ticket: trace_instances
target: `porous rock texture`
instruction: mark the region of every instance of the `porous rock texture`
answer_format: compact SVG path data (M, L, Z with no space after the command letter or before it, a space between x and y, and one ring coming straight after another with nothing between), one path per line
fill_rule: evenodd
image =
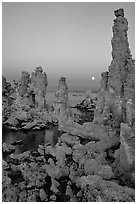
M131 99L134 107L135 97L135 65L130 52L128 40L127 36L128 24L127 20L124 16L124 10L120 8L120 12L119 10L115 11L116 19L114 20L113 33L113 37L111 42L112 44L112 61L108 71L101 74L102 78L101 83L101 88L100 92L98 96L98 101L95 112L94 121L100 123L100 124L107 123L110 119L114 119L114 125L119 127L121 122L127 122L127 119L125 115L129 108L127 108L126 104L130 100L131 102Z
M6 121L4 123L17 128L26 129L32 129L37 128L39 129L43 127L48 123L51 123L56 125L59 121L65 120L72 115L69 104L68 97L68 88L66 83L66 79L67 78L63 77L60 78L57 91L55 92L55 96L53 106L46 104L46 88L48 84L47 77L46 73L45 73L41 67L36 67L35 71L31 75L27 72L23 70L21 78L19 82L14 81L14 88L13 86L14 94L14 101L12 105L10 108L11 112L8 116Z
M93 123L89 122L81 125L73 121L71 117L59 121L59 129L64 132L58 140L55 146L49 145L39 145L38 151L34 154L29 151L19 155L11 154L6 161L2 162L3 170L3 195L3 201L17 202L18 201L28 202L51 201L62 202L60 201L69 202L131 202L135 201L134 176L135 178L134 163L134 143L135 136L134 129L134 97L129 98L128 91L122 92L123 95L117 86L116 89L112 79L114 74L110 75L110 71L102 73L101 90L99 94ZM125 18L123 9L115 11L116 17L115 23ZM57 96L56 111L60 110L60 104ZM123 26L118 36L121 38L123 32ZM118 62L116 68L118 71L119 61L115 61L115 56L112 61ZM123 90L130 84L124 83ZM127 75L130 76L130 68ZM119 24L118 22L117 26L119 32ZM118 78L119 84L121 83L120 79ZM64 85L64 90L66 90L66 85ZM106 112L105 117L105 121L104 118L104 112Z
M39 145L38 151L34 154L29 152L25 152L19 155L11 154L5 162L3 159L3 175L2 179L3 189L3 201L16 202L29 202L31 201L36 202L43 201L70 202L68 201L75 202L95 202L100 201L104 202L121 201L134 201L135 197L135 190L126 186L121 186L119 180L117 180L112 167L109 163L106 152L101 150L101 154L96 144L96 141L83 141L87 143L83 145L79 136L68 134L70 133L64 133L60 138L58 142L55 146L47 145Z
M97 98L95 97L93 97L93 92L91 90L87 90L89 91L86 91L84 100L83 100L74 107L75 109L76 107L78 111L79 109L81 114L82 113L81 115L77 114L74 115L73 119L74 121L80 123L78 124L82 124L86 122L92 122L94 118L94 111L96 106Z
M135 62L132 58L127 37L128 25L127 19L124 16L124 9L120 9L115 11L116 19L114 20L112 44L112 61L108 72L102 73L101 88L100 92L99 92L97 105L94 114L94 123L105 124L110 124L115 127L119 127L120 131L120 142L121 144L119 152L119 160L120 168L125 172L130 165L131 174L130 176L132 177L134 170L135 150L134 152L135 146L135 132L134 128L135 118Z
M32 94L36 97L33 99L36 107L45 108L46 106L46 88L48 84L47 77L46 73L44 72L43 71L42 67L36 67L35 72L32 72L31 77L30 89Z
M47 77L46 73L44 72L43 71L42 67L36 67L35 71L31 75L27 72L23 70L21 78L18 82L14 81L14 88L13 86L14 94L14 99L13 103L10 107L11 112L8 117L5 123L11 126L20 127L20 128L29 129L41 124L45 124L47 121L49 117L49 121L51 117L47 112L46 109L46 88L48 84Z
M124 16L124 9L119 9L114 12L117 18L114 21L113 31L112 46L112 61L108 71L101 73L102 78L100 83L101 85L101 89L97 97L97 102L96 107L94 113L94 118L93 123L86 123L82 125L76 123L70 119L68 121L64 121L59 125L60 130L66 130L69 134L78 136L82 142L83 138L96 142L91 144L90 148L99 153L106 152L109 161L114 173L116 178L120 180L122 185L130 185L134 188L135 164L135 109L135 72L135 64L130 52L127 35L128 25L127 19Z
M96 96L94 99L92 96L92 92L93 91L89 90L87 91L86 91L85 95L85 99L79 104L76 105L76 108L83 110L86 110L90 112L91 111L92 112L93 110L93 113L96 105L96 99L97 101Z
M68 88L66 83L66 79L65 77L61 77L59 81L58 88L56 92L55 93L54 101L53 105L54 109L54 113L58 120L61 121L59 120L63 120L66 118L64 117L69 117L71 114L69 103L68 96Z
M29 73L24 71L22 73L21 79L19 85L16 90L17 95L16 102L19 105L21 105L21 101L24 105L28 105L28 106L37 108L42 109L40 108L45 108L46 104L46 88L48 84L47 80L47 76L45 72L44 73L42 67L36 67L35 71L33 73L32 71L31 78ZM23 104L22 105L23 106Z
M13 99L12 94L14 91L10 83L8 82L7 81L5 77L3 75L2 77L2 122L4 122L9 116L11 109L10 111L10 107L13 103Z

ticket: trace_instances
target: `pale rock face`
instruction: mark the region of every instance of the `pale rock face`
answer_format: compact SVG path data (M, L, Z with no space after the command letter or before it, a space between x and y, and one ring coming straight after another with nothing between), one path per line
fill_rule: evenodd
M124 86L124 96L125 100L132 99L134 103L135 101L135 61L133 60L127 60L126 67L127 71L126 75L127 73L127 75Z
M126 104L126 121L129 126L132 127L135 121L135 104L134 104L132 99L129 99Z
M98 99L96 106L96 108L94 112L94 122L100 122L98 123L102 122L103 118L105 118L105 114L104 116L103 111L106 105L106 98L109 98L105 96L109 95L107 93L107 88L108 76L108 72L104 72L101 74L102 78L100 82L101 88L101 89L97 97Z
M134 128L129 127L127 124L121 123L120 140L121 144L119 152L119 155L116 157L120 156L119 157L120 168L124 171L128 172L132 178L132 175L135 171L135 135Z
M109 124L115 127L120 129L120 140L121 146L120 144L119 154L115 157L118 162L118 172L122 171L128 173L133 181L134 170L135 150L134 126L135 122L135 62L132 58L130 52L127 34L128 28L128 24L127 20L124 16L124 9L119 9L114 12L116 17L114 21L113 32L113 37L111 42L112 44L112 60L107 76L103 72L101 82L101 89L98 95L97 99L98 99L95 111L94 112L94 123L105 124Z
M27 92L27 90L30 80L30 74L27 72L23 71L22 74L20 82L19 91L19 93L23 98L24 96Z
M11 108L10 114L7 121L8 122L14 126L20 121L26 121L30 119L29 112L37 110L38 111L36 111L39 115L42 110L44 114L44 111L46 107L46 88L48 84L47 77L46 73L44 72L43 71L42 67L36 67L35 71L31 74L31 78L29 73L25 71L22 72L22 75L20 81L16 82L14 79L14 85L13 92L14 90L13 96L14 94L14 100ZM35 118L37 114L35 112L35 116L31 118L32 126L31 124L32 127L34 123L33 121ZM5 80L3 77L3 87L5 83ZM5 107L3 106L4 111L3 112L3 116L5 113ZM7 89L3 89L3 96L4 96L5 90ZM3 97L3 100L5 100L4 97ZM8 97L9 99L11 98L9 97ZM27 114L27 118L26 116Z
M102 73L101 72L101 76L102 78L100 82L101 86L101 90L104 91L107 89L108 77L108 72L107 71Z
M66 78L62 77L61 77L59 81L58 88L55 94L55 100L54 98L55 103L61 103L64 104L62 103L67 104L68 102L68 88L66 82Z
M47 80L47 76L45 72L42 71L44 70L40 67L37 67L35 70L35 72L32 72L31 77L31 86L30 84L31 89L37 92L39 89L42 93L46 93L46 88L48 84Z
M68 102L68 88L66 83L66 79L65 77L61 77L59 81L58 88L56 92L55 91L54 105L53 103L54 111L55 115L61 119L65 118L62 116L69 116L70 112L70 110Z
M113 87L114 89L117 93L119 96L121 93L122 86L125 82L126 76L127 75L127 71L126 67L129 62L128 61L132 60L132 57L130 53L129 45L127 35L128 27L128 23L126 18L124 18L124 13L123 11L122 15L118 15L118 16L115 14L117 18L114 20L113 33L113 37L111 41L112 45L112 55L113 59L109 68L109 74L108 85ZM114 13L121 13L121 10L118 10Z
M11 111L11 108L10 107L13 103L14 98L11 97L13 96L11 96L14 90L13 89L11 86L12 85L8 82L7 81L5 77L3 75L2 78L2 121L4 122L5 120L9 115Z
M46 88L48 84L47 80L47 76L45 72L43 74L43 70L41 67L37 67L34 72L33 71L30 78L30 74L27 72L23 71L22 74L20 82L14 82L16 91L16 98L15 102L18 107L25 106L27 106L39 108L44 108L46 104Z
M30 87L31 93L33 93L35 97L34 96L35 104L38 107L44 108L46 104L46 88L48 84L47 77L46 73L44 72L43 71L42 67L36 67L35 72L34 71L31 75L30 82L31 80Z
M135 75L134 71L135 67L134 64L134 60L132 60L132 55L131 57L129 46L127 34L128 28L128 24L127 20L124 16L124 11L123 9L119 9L114 12L116 16L116 19L114 20L113 33L113 37L111 42L112 44L112 58L113 58L110 66L109 67L109 71L101 74L102 78L100 84L101 82L101 89L98 95L98 100L94 114L94 122L97 123L108 123L110 119L114 121L116 127L119 127L121 122L125 120L124 115L125 115L125 107L123 106L126 106L126 112L129 111L126 114L128 118L127 120L134 120L132 119L128 119L134 117L133 116L133 112L134 112L133 108L129 107L127 108L126 102L130 99L132 99L134 105L135 91L134 93L135 82L134 75ZM130 112L131 110L132 114ZM133 104L132 107L134 106Z
M7 99L5 98L9 99L7 98L10 97L13 92L13 89L10 83L8 82L7 81L5 77L3 75L2 78L2 95L3 99Z
M112 63L114 67L110 66L109 72L102 73L101 88L98 98L98 102L95 110L94 123L89 122L82 125L75 122L69 115L68 94L66 80L63 76L60 78L58 89L55 94L54 111L59 120L59 130L65 132L59 139L55 146L47 144L43 144L39 145L38 152L30 152L28 151L18 155L14 154L10 155L7 162L3 162L3 201L24 202L30 201L39 202L57 201L78 202L135 202L135 189L129 186L135 181L135 118L134 111L135 107L134 94L134 74L133 61L128 58L128 72L126 66L121 67L122 71L120 69L119 57L115 51ZM47 82L46 77L41 67L37 67L29 81L28 74L24 74L22 78L23 90L27 90L23 97L17 91L16 110L9 120L9 124L16 123L25 119L26 123L27 129L34 127L43 121L47 121L47 116L44 111L40 113L38 107L30 108L27 104L32 104L31 97L31 90L35 96L34 105L37 100L36 95L41 96L40 100L43 101L43 97L42 93L46 93L45 87ZM117 18L124 18L124 12L122 8L114 12ZM3 151L13 151L13 146L3 144ZM121 90L116 86L114 80L117 80L117 84L122 84ZM113 78L117 71L120 76L119 78ZM5 95L8 94L7 89L3 89ZM15 181L15 175L17 175L17 181ZM3 86L5 83L5 79L3 79ZM41 103L37 103L41 108ZM123 64L123 58L120 58ZM90 98L89 94L86 98ZM29 123L28 117L30 120L33 118ZM122 27L121 32L124 32ZM112 74L110 78L110 73Z

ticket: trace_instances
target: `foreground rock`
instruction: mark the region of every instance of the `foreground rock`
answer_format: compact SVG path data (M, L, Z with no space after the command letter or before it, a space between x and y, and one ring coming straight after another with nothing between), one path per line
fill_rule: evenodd
M38 152L32 155L29 151L19 155L10 155L6 162L3 160L3 201L18 202L27 202L31 201L35 202L42 201L71 202L77 201L84 202L103 201L101 202L124 201L135 201L135 189L120 185L118 180L116 180L116 176L112 166L114 162L110 162L107 157L107 149L99 150L100 144L97 144L91 140L87 142L83 146L81 139L76 135L72 135L68 133L64 133L59 139L58 143L54 147L49 145L39 145Z
M122 184L125 185L125 183L131 183L134 187L135 167L135 129L134 125L135 121L135 102L134 97L135 97L134 62L130 53L130 51L127 36L128 24L126 18L124 18L124 10L120 9L115 12L117 18L114 21L113 31L112 48L112 55L113 59L110 66L108 71L101 74L102 77L101 82L101 89L97 97L97 102L96 107L94 113L94 117L93 124L88 123L86 124L80 125L71 120L59 122L59 126L60 130L63 130L72 135L75 135L83 140L84 139L94 141L92 142L96 143L91 145L91 150L93 149L95 152L100 153L107 152L108 158L115 162L112 166L114 170L116 178L120 178Z
M11 153L15 152L15 147L14 146L9 144L3 143L2 148L2 152L7 154L11 154Z
M39 145L38 151L34 153L29 151L19 155L11 154L6 161L3 161L3 187L3 201L18 202L38 202L42 201L49 202L110 202L135 202L135 154L134 150L135 140L135 124L134 109L135 105L134 100L134 79L132 79L134 68L127 41L127 21L124 17L124 13L123 8L115 11L116 18L114 21L112 45L113 50L112 53L113 59L109 71L102 74L101 86L101 90L97 98L97 103L93 123L85 123L81 125L73 121L71 117L67 115L65 107L67 96L63 99L65 95L66 87L65 80L61 78L61 88L58 89L56 108L57 112L61 111L59 123L59 129L65 133L59 138L58 142L55 146L47 145ZM39 117L39 124L43 116ZM118 71L119 76L115 77Z
M94 114L94 123L111 125L112 126L119 129L120 135L120 141L121 145L119 150L116 155L117 159L117 168L118 175L124 175L134 181L134 175L135 169L134 171L135 151L135 117L135 62L132 57L129 47L128 38L127 39L128 24L127 20L124 16L124 9L120 9L115 11L116 19L114 20L112 44L112 57L113 59L109 68L109 71L102 73L101 88L97 98L97 103L96 108Z
M96 202L121 202L119 201L126 202L132 202L135 195L134 192L134 190L129 188L125 188L119 185L112 181L107 181L103 180L100 176L96 176L87 176L80 177L77 181L78 188L79 187L81 187L83 192L84 192L85 201Z

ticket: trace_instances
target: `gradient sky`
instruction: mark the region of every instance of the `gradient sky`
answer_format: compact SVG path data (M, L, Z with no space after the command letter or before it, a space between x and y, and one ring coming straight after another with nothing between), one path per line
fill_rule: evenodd
M2 5L2 62L3 74L8 80L19 79L21 76L21 72L25 70L31 73L37 66L41 65L47 74L49 83L55 85L60 77L61 76L66 76L68 85L81 86L90 86L92 82L91 76L96 76L94 83L98 82L101 72L106 71L111 62L111 44L113 20L115 19L114 10L120 8L124 8L125 12L125 17L128 19L129 27L128 35L131 52L134 59L135 47L135 5L133 2L119 3L121 2L109 3L95 3L91 2L85 3L73 3L69 2L61 3L47 3L49 2L38 3L34 2L30 3L4 2Z

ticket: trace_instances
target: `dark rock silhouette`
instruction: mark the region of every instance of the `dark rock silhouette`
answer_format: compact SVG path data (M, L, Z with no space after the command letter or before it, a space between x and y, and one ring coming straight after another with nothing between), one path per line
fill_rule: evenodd
M118 17L119 16L124 17L124 9L122 8L119 9L114 11L115 16Z

